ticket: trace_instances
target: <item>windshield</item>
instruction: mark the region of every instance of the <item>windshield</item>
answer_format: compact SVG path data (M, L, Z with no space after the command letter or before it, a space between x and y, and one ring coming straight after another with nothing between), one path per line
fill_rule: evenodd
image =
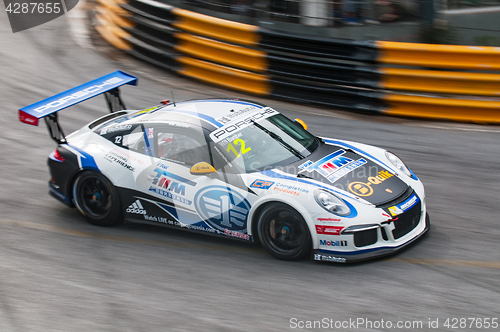
M236 163L239 167L244 168L246 172L253 172L289 164L295 162L308 156L318 148L319 141L299 124L292 121L281 114L279 114L253 122L239 130L233 132L228 136L215 144L219 151L225 154L229 162Z

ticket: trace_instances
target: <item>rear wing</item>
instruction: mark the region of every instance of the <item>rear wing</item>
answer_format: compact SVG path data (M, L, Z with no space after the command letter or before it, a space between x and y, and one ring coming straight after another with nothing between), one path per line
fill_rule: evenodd
M126 84L133 85L137 85L137 78L120 70L109 74L58 94L20 109L19 112L19 120L24 123L32 125L38 126L39 119L44 118L50 134L53 140L60 144L67 142L58 121L57 112L91 98L104 93L108 107L111 113L125 109L125 106L120 97L119 87Z

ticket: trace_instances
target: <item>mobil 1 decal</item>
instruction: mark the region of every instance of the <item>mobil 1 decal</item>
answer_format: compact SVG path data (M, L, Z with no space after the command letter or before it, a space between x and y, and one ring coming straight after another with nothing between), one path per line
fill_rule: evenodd
M224 232L228 230L242 233L246 233L247 223L247 219L250 208L249 202L239 193L227 187L221 186L208 186L197 192L194 199L194 204L198 213L207 224L214 228Z

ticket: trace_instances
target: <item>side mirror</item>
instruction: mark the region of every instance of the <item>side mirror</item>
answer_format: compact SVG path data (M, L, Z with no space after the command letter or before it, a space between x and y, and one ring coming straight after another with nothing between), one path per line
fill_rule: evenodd
M298 123L305 129L303 130L307 130L308 127L306 123L302 120L298 118L297 118L293 121Z
M216 172L216 171L213 166L206 162L199 162L192 166L191 170L190 168L190 173L194 175L205 175Z

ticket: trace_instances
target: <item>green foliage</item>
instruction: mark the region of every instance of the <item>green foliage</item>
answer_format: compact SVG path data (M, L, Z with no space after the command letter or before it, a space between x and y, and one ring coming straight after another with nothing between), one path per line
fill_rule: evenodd
M474 38L474 43L479 46L500 46L500 38L495 36L487 35L483 35Z
M454 45L458 44L459 39L456 33L453 29L447 28L438 28L432 27L430 28L425 28L420 31L420 42L428 44L450 44Z

